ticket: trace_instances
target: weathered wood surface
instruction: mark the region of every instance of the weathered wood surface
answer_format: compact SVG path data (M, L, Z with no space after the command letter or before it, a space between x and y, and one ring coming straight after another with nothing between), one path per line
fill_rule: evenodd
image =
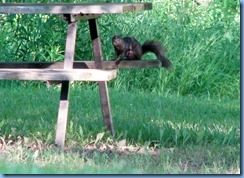
M0 8L0 13L5 14L80 14L84 15L89 14L115 14L129 12L134 12L148 10L152 9L152 3L1 3Z
M74 20L74 21L83 20L95 19L100 17L103 15L99 14L91 14L87 15L75 14L76 15L72 15L72 16Z
M68 120L68 115L69 103L68 99L64 100L60 100L59 106L58 119L57 125L56 132L55 144L62 149L64 149L66 133L67 124ZM65 82L67 82L66 80Z
M71 20L72 17L70 17L70 21L68 23L67 29L67 33L65 49L64 69L72 69L73 67L74 58L75 54L76 35L77 31L77 23L75 22L72 23Z
M66 80L61 82L61 91L60 98L58 115L56 133L55 144L62 149L64 148L65 144L66 131L68 120L69 100L70 81ZM64 16L68 22L66 40L64 62L63 69L68 70L73 70L73 65L75 53L76 36L77 30L77 23L75 22L70 14L65 14Z
M107 81L99 81L98 84L99 88L100 98L102 108L103 118L104 123L106 126L106 131L110 131L113 137L115 134L112 118L111 108L110 103L109 94L108 90ZM99 34L99 31L96 19L90 19L89 22L90 35L92 42L93 51L95 63L95 67L98 69L103 69L103 55L102 51L101 42Z
M102 61L103 70L104 69L108 69L127 68L158 68L162 67L161 61L159 60L138 60L136 61L121 61L118 65L114 63L116 62L114 61ZM0 62L0 69L3 68L26 68L41 69L45 68L52 69L62 69L64 64L64 62ZM76 69L96 69L94 61L74 61L73 68Z
M117 74L117 69L111 70L87 69L35 69L0 69L0 79L5 80L39 80L44 81L48 80L69 81L107 81L115 78Z

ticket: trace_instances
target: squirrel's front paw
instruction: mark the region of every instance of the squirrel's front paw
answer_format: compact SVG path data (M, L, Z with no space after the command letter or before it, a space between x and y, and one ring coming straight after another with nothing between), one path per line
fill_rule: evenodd
M119 65L119 64L121 60L115 60L115 64L118 65Z

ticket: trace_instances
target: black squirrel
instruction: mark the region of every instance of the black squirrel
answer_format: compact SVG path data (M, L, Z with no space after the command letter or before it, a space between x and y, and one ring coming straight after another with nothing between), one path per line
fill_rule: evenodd
M168 58L164 55L164 49L159 42L157 42L153 40L147 41L143 44L141 45L135 38L131 37L124 37L117 35L115 35L112 39L112 44L113 44L116 55L117 61L116 60L117 65L121 60L141 60L143 54L150 52L154 53L157 57L157 59L161 61L162 62L162 66L166 68L170 68L172 65Z

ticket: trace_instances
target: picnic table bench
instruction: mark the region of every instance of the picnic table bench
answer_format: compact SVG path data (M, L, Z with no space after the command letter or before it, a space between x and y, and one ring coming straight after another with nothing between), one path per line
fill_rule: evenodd
M148 10L152 9L152 3L2 3L0 6L0 14L51 14L62 15L68 23L67 24L67 32L65 48L64 61L60 62L0 62L0 80L30 80L51 81L53 80L61 82L61 92L59 104L55 144L64 149L67 123L68 119L69 98L70 82L73 81L98 81L103 118L107 130L109 130L113 136L115 134L112 119L107 82L108 81L116 78L118 68L148 68L161 67L161 62L158 60L122 61L117 65L114 60L108 61L103 61L103 56L98 29L97 19L103 15L108 14L115 14ZM94 57L94 61L74 61L75 51L75 45L78 20L88 20L89 24L90 38L91 36Z

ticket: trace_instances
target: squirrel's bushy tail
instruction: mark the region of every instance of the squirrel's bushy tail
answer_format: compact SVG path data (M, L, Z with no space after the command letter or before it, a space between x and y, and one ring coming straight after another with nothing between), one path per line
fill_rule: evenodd
M170 61L164 54L164 49L161 45L161 44L157 42L152 40L153 41L147 41L142 45L142 49L143 53L144 54L148 52L150 52L154 53L157 57L157 59L162 61L162 66L166 68L170 68L172 65Z

